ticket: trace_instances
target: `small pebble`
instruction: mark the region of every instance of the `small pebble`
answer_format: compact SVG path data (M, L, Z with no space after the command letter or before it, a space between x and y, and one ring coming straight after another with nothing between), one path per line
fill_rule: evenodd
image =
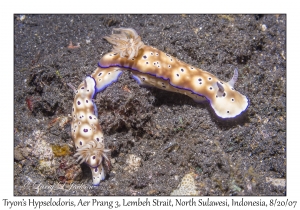
M24 15L20 15L19 19L22 21L27 17Z

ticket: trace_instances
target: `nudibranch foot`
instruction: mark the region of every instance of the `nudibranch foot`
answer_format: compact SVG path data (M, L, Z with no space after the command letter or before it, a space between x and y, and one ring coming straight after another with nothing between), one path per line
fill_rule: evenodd
M195 101L199 103L206 101L207 101L205 97L195 94L191 91L186 91L188 90L181 89L174 87L167 81L148 74L141 73L136 71L132 71L132 77L137 81L139 85L146 87L153 87L168 91L172 92L179 93L186 95L190 97Z

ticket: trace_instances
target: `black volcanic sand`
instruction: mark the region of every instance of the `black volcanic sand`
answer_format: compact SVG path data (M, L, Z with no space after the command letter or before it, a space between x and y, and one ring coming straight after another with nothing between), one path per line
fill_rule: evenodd
M199 195L285 195L286 163L286 16L273 14L267 15L109 15L30 15L22 16L17 13L14 17L14 173L14 195L169 195L178 185L185 174L193 172ZM250 104L246 112L234 119L228 120L221 119L216 116L208 103L197 103L187 96L152 88L140 87L128 71L124 72L118 81L96 96L95 100L98 110L99 120L104 132L106 148L111 148L112 170L100 186L89 189L92 184L91 170L84 164L78 165L73 155L75 150L70 133L70 124L68 120L74 97L74 93L67 83L77 87L85 77L94 71L100 58L112 49L112 45L102 38L118 27L128 27L136 30L146 45L151 45L192 65L212 73L222 80L229 81L235 68L239 68L239 79L235 86L237 90L248 97ZM136 170L126 161L131 154L142 159ZM54 155L52 146L65 149ZM68 47L71 41L74 47Z

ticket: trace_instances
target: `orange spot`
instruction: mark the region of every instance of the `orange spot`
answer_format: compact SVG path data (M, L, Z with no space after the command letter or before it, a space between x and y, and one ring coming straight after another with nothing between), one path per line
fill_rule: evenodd
M127 92L131 93L130 88L129 90L126 84L122 89Z
M70 43L67 48L70 49L75 49L80 48L80 44L78 42L77 45L73 45L71 40Z
M56 118L52 120L48 123L48 128L52 127L53 125L57 123L57 121L61 118L59 117Z

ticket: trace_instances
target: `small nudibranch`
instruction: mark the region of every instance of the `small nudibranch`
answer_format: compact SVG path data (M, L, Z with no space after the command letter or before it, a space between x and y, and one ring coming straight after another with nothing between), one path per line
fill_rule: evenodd
M112 35L104 38L114 45L113 51L104 55L101 59L98 64L99 67L104 68L115 66L122 67L137 71L134 75L134 77L141 85L151 85L163 89L188 95L197 101L199 98L204 97L209 100L212 107L217 115L222 118L233 118L240 114L248 108L248 98L234 89L234 83L236 82L238 75L238 71L234 69L234 74L232 78L229 82L222 81L212 74L208 72L192 66L181 61L176 58L153 47L145 45L142 43L140 38L133 29L119 28L114 30Z
M89 166L92 172L93 180L93 185L99 185L100 181L104 179L106 174L105 167L109 168L110 164L109 156L108 154L110 150L104 148L104 142L103 133L97 118L97 110L93 100L97 92L104 90L107 86L116 81L122 72L120 67L111 67L106 69L100 68L96 69L91 76L87 76L83 82L79 86L76 92L72 110L72 117L71 130L72 136L76 149L76 155L81 162L86 162Z

